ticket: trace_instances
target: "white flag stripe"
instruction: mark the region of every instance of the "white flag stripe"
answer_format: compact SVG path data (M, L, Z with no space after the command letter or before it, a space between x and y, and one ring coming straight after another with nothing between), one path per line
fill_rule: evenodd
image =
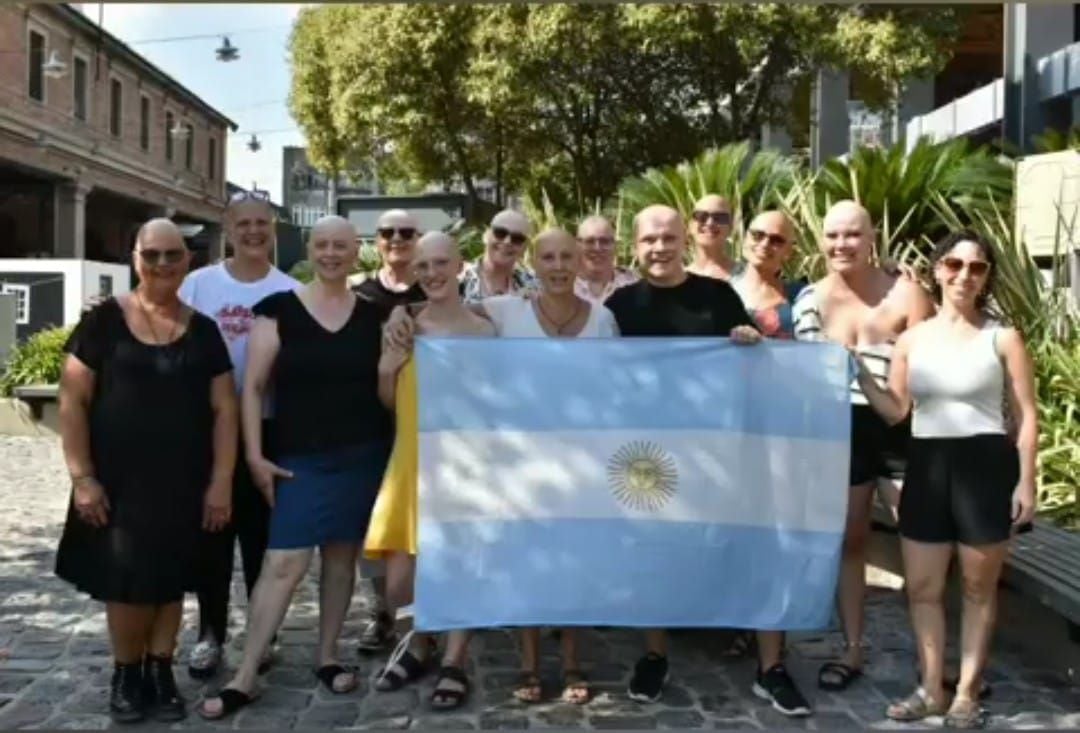
M533 432L501 431L448 431L420 434L420 518L434 522L501 520L641 518L662 521L688 521L824 532L842 532L847 509L848 451L847 442L696 430L564 431ZM627 504L635 499L656 499L657 506L636 508ZM663 501L663 485L672 484L673 492ZM428 490L429 482L436 482L438 491ZM615 456L614 474L608 474ZM673 467L675 477L664 474ZM623 487L622 500L615 494Z

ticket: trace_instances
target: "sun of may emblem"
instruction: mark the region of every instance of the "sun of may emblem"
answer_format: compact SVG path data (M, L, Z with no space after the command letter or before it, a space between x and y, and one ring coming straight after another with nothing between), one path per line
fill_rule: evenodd
M616 499L625 505L634 509L654 511L662 507L676 492L678 477L675 461L662 447L655 443L646 441L633 441L619 448L609 460L607 468L608 480Z

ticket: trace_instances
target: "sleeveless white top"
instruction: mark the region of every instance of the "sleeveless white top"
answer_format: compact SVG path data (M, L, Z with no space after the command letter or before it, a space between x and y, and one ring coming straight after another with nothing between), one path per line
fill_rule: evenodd
M999 329L996 324L986 324L970 342L962 346L942 341L913 345L908 358L908 375L909 389L913 400L912 435L919 438L954 438L985 434L1006 434L1003 410L1004 384L1005 380L1004 369L996 350L996 335Z

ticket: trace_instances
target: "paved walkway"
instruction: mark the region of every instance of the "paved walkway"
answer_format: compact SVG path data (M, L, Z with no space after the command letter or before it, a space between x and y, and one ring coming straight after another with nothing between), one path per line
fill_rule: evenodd
M452 714L434 714L426 703L433 681L395 693L375 693L367 683L354 693L337 698L318 688L310 669L317 617L316 590L310 581L304 585L285 622L278 665L269 673L261 701L218 727L256 728L535 728L539 727L620 729L792 727L814 729L904 727L883 719L886 702L910 691L913 683L912 645L902 598L896 591L874 589L869 600L870 654L866 677L841 696L818 691L813 684L816 667L833 652L837 634L801 635L793 641L788 667L816 706L817 714L808 720L786 720L753 697L749 690L754 663L719 659L719 633L683 632L672 636L672 681L660 705L639 706L623 695L633 662L641 652L639 633L617 630L589 631L583 635L583 662L596 690L595 700L582 708L552 702L526 708L510 700L517 659L513 635L499 631L483 633L474 644L471 674L476 690L467 708ZM68 489L56 440L0 437L0 504L5 510L0 524L0 649L6 649L6 659L0 659L0 727L101 728L110 725L105 709L111 668L102 606L82 597L52 575L53 555L65 511ZM1080 728L1080 691L1055 674L1020 662L1023 643L1003 628L989 676L994 692L989 704L994 728ZM343 643L345 659L352 659L363 598L357 598ZM557 684L557 643L546 637L544 672L552 691ZM195 606L188 601L179 659L183 662L193 641ZM178 669L182 690L192 706L206 691ZM193 713L175 728L208 726ZM243 608L234 609L234 629L242 628ZM364 661L361 670L373 674L375 661ZM1029 649L1024 658L1039 657Z

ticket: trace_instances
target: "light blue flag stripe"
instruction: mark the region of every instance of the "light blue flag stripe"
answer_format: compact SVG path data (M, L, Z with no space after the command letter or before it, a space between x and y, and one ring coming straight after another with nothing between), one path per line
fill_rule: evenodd
M422 541L416 588L416 628L427 631L506 626L555 625L606 625L649 628L720 627L784 630L821 629L829 623L838 569L840 534L719 525L714 523L601 520L422 522L419 529Z
M839 345L771 342L750 347L733 345L724 339L706 338L547 339L419 338L416 347L419 388L419 423L421 432L497 429L530 431L652 429L696 429L827 440L849 440L849 422L830 419L838 402L848 400L848 354Z
M834 596L846 502L850 413L846 351L833 345L766 344L740 348L716 339L532 340L424 339L417 346L420 410L420 519L415 613L419 630L515 625L612 625L646 627L717 626L770 629L816 629L827 624ZM688 515L667 511L662 496L716 487L710 510ZM702 454L699 442L708 432L726 433L725 447L756 434L766 439L744 443L779 446L762 450ZM825 449L836 458L817 465L818 477L798 469ZM665 449L666 431L692 433ZM575 437L575 450L559 449L559 433ZM537 487L536 494L513 493L524 485ZM533 451L526 461L515 457L515 450ZM629 513L604 500L634 507ZM435 509L454 505L452 516Z

